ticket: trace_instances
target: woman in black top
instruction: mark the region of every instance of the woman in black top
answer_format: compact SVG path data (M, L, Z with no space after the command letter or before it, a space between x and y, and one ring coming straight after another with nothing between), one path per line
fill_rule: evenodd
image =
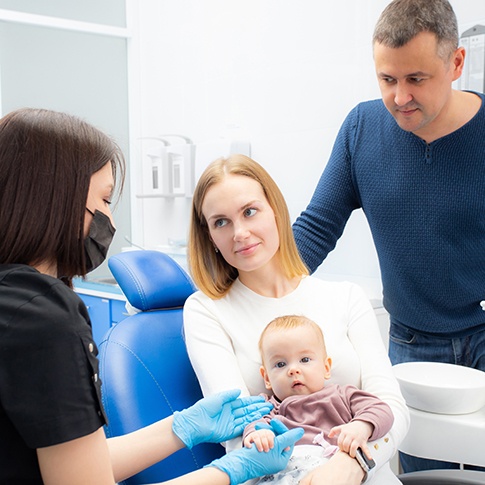
M132 475L164 458L184 446L192 446L203 441L223 441L242 431L242 426L265 410L260 402L251 398L237 399L238 392L229 392L202 400L190 408L145 428L125 436L107 440L103 430L106 419L101 401L101 386L98 374L97 350L93 340L90 321L85 305L72 289L72 277L88 273L104 260L115 230L110 208L115 186L122 187L125 169L122 153L109 137L85 122L69 115L41 109L21 109L6 115L0 122L0 483L95 484L110 484ZM282 433L281 448L265 456L240 452L231 453L203 469L173 480L177 484L221 485L269 473L271 468L284 468L289 455L283 448L294 443L296 436Z

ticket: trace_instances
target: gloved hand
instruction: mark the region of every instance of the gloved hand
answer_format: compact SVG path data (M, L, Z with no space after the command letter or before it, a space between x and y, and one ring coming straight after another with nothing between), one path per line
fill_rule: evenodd
M296 428L289 431L284 424L276 419L271 420L271 428L275 433L274 447L267 452L259 452L255 446L248 448L242 448L231 452L219 459L215 460L206 466L213 466L223 471L229 476L231 485L237 485L253 478L276 473L285 468L291 456L295 442L303 436L304 432L303 428Z
M269 413L273 406L261 397L247 397L236 399L241 394L239 388L217 394L200 400L191 407L180 412L174 412L172 430L189 449L202 442L219 443L241 435L245 427L250 423Z

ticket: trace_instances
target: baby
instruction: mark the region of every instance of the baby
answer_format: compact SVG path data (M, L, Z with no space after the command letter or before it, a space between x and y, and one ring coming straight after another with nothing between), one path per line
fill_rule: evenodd
M304 427L305 433L298 445L313 445L311 453L306 449L304 454L298 458L296 452L287 468L271 479L272 483L296 483L311 470L324 463L340 449L353 457L365 455L372 463L372 457L366 442L383 437L392 428L393 416L390 407L375 396L350 385L344 386L326 383L331 373L331 358L327 356L323 333L316 323L304 316L284 316L273 319L262 332L259 343L262 360L261 372L266 388L272 392L272 397L265 396L274 406L273 412L263 419L266 423L276 416L289 428ZM259 430L254 422L246 428L243 437L244 446L251 447L253 443L261 451L271 449L275 435L263 425ZM260 480L268 482L268 476Z

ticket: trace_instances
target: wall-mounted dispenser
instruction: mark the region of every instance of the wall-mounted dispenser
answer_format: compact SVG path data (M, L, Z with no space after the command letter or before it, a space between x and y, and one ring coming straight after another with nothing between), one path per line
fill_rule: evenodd
M168 142L159 137L145 137L140 139L140 148L139 153L141 164L141 196L160 196L169 191L168 178L168 163L167 148Z
M164 139L170 141L167 147L168 161L170 173L170 178L171 194L178 195L192 196L195 185L194 169L195 159L195 146L189 138L179 135L163 135Z
M460 90L470 90L485 93L485 26L481 25L476 25L467 30L461 35L460 40L461 45L465 48L466 53L464 69L458 85Z
M192 196L194 188L194 177L195 147L187 137L180 135L161 135L154 137L144 137L140 139L140 155L142 180L140 185L142 191L136 195L140 198L153 197L169 197Z

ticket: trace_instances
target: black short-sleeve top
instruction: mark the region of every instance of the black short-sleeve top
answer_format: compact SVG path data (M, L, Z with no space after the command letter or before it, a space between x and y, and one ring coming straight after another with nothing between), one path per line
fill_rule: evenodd
M91 324L86 307L78 295L58 279L40 273L33 268L25 265L0 265L0 483L42 483L35 449L58 444L90 434L105 424L106 420L101 401L101 383L98 372L97 349L92 336Z

